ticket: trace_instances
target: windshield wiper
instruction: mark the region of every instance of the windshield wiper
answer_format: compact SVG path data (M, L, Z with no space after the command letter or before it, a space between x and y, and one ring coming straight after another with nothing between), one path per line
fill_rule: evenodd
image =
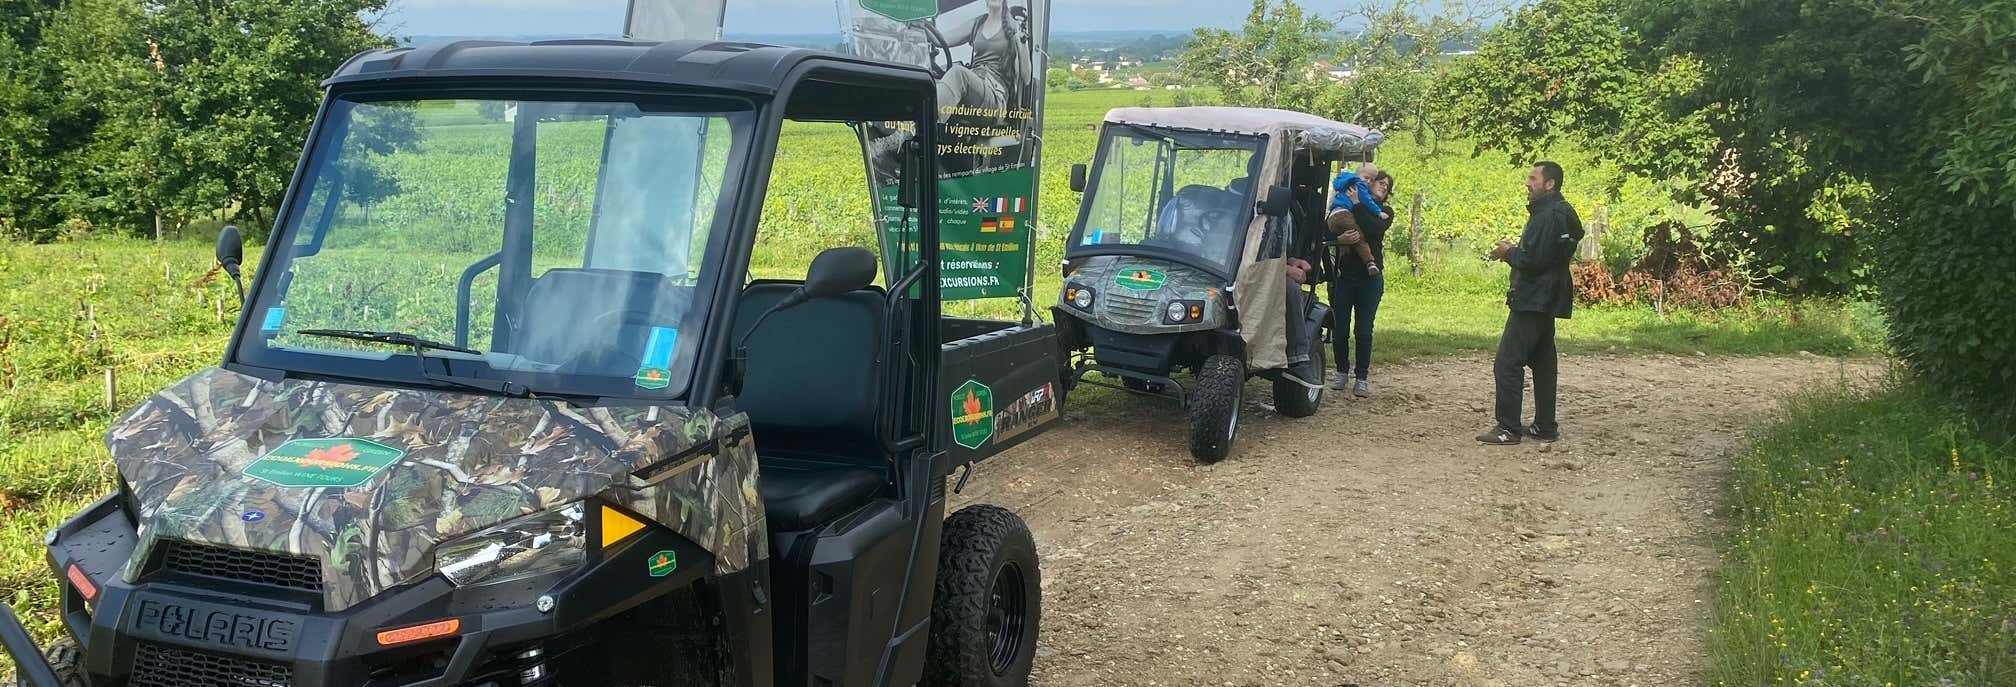
M419 363L419 374L428 380L517 397L528 397L531 389L507 380L495 380L434 373L428 370L425 350L437 350L481 356L482 352L446 343L434 341L403 332L336 329L304 329L297 332L304 335L344 339L410 347Z

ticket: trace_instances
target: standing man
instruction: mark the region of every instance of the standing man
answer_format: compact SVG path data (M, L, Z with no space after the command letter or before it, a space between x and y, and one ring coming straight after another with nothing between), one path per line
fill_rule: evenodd
M1512 445L1520 443L1522 434L1550 442L1559 438L1556 414L1557 360L1554 320L1570 318L1574 293L1569 265L1584 231L1579 216L1560 194L1565 174L1556 162L1542 161L1532 166L1526 184L1529 200L1529 219L1517 245L1500 241L1489 257L1509 263L1511 271L1507 302L1510 312L1501 338L1494 366L1496 390L1495 427L1476 438L1486 445ZM1532 368L1534 380L1534 423L1522 429L1520 421L1525 368Z

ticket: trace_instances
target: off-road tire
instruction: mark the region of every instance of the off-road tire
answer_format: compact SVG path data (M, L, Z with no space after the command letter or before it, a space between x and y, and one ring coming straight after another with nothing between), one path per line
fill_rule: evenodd
M88 687L81 668L82 652L76 641L65 638L52 644L45 650L45 657L61 687ZM26 678L17 674L17 686L27 687Z
M928 654L922 686L929 687L1025 687L1036 650L1041 603L1040 576L1036 546L1026 524L1012 512L995 506L975 505L954 513L944 523L942 548L933 599ZM1020 619L1011 625L1001 623L1010 614Z
M1282 415L1293 418L1311 417L1319 411L1324 393L1325 382L1324 376L1327 372L1327 353L1319 332L1310 345L1311 357L1307 367L1314 371L1315 380L1307 380L1318 386L1312 390L1287 378L1285 370L1282 377L1273 381L1273 389L1276 408Z
M1188 443L1193 459L1201 463L1215 463L1228 456L1235 441L1245 382L1244 362L1234 356L1219 354L1208 357L1197 372L1195 390L1188 399Z

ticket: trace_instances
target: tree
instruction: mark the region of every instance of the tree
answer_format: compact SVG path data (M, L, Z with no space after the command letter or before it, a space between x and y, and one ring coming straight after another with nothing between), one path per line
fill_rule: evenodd
M220 208L235 208L246 217L255 236L265 229L285 187L321 97L319 82L352 54L389 44L361 16L384 11L385 0L172 0L144 4L133 0L74 0L52 28L52 53L60 63L62 87L97 124L77 161L86 171L63 188L63 209L68 213L128 227L172 226Z
M61 217L53 198L67 166L65 162L82 143L86 124L69 104L60 87L60 75L42 47L49 25L63 5L59 0L0 0L0 238L50 240Z
M1830 290L1874 284L1888 317L1893 345L1911 368L2003 432L2016 425L2016 288L2016 234L2008 231L2016 206L2016 70L2009 69L2008 46L2016 43L2016 0L1860 0L1853 2L1748 0L1735 12L1727 0L1538 0L1499 29L1448 85L1451 107L1484 144L1522 151L1564 135L1595 141L1630 167L1701 179L1700 192L1716 203L1729 244L1753 248L1789 287Z
M1064 68L1052 67L1047 70L1046 75L1046 84L1048 88L1053 90L1063 88L1071 81L1071 74L1069 70Z
M1447 0L1435 3L1435 10L1427 0L1368 0L1342 18L1345 25L1359 27L1359 34L1343 42L1338 52L1339 61L1354 74L1325 95L1323 110L1333 117L1385 130L1410 129L1423 141L1431 137L1439 122L1434 99L1434 86L1446 73L1445 51L1481 37L1487 24L1504 11L1496 2Z
M1227 105L1250 107L1268 107L1317 112L1319 98L1329 82L1312 65L1331 48L1327 36L1336 26L1330 21L1306 12L1292 0L1255 0L1242 30L1238 33L1217 29L1198 29L1179 59L1179 70L1190 82L1216 85Z

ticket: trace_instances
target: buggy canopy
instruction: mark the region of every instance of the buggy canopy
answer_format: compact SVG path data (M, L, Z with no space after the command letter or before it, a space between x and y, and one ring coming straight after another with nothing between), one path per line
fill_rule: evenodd
M1306 113L1278 109L1223 107L1183 107L1175 108L1118 108L1108 112L1105 123L1140 127L1264 137L1267 141L1256 188L1291 185L1292 163L1299 155L1341 161L1369 161L1386 136L1379 131ZM1286 249L1295 243L1291 234L1295 227L1289 217L1272 217L1256 212L1249 223L1233 289L1241 335L1246 345L1249 370L1281 369L1287 366L1287 302Z

